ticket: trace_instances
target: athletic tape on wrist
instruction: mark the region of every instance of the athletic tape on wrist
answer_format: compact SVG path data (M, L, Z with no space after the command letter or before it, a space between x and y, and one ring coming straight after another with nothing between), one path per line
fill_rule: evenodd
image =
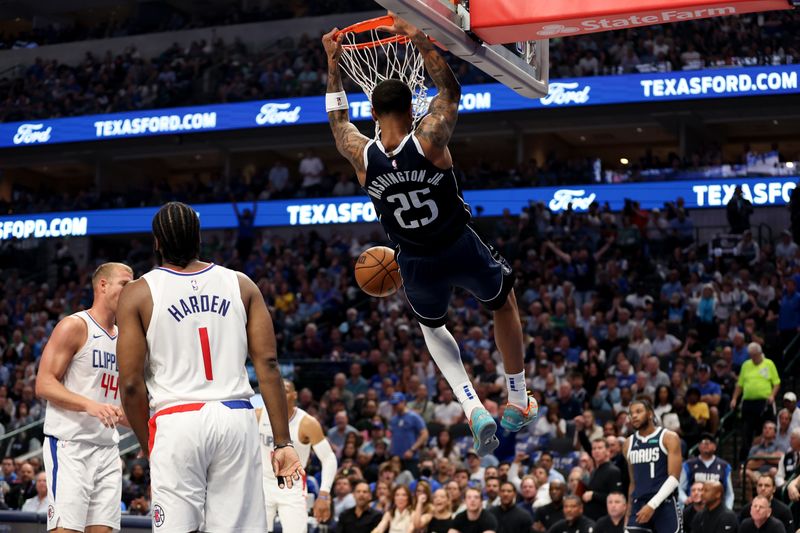
M347 97L346 93L343 91L333 93L326 93L326 112L329 112L343 110L348 110L349 108Z

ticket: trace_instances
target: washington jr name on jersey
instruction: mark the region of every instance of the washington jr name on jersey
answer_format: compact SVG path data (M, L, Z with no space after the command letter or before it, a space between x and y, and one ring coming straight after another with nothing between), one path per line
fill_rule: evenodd
M433 175L428 175L428 170L414 170L391 172L382 174L374 178L367 187L368 194L378 200L381 200L383 193L393 185L404 183L424 183L434 186L438 185L445 176L444 172L430 173Z

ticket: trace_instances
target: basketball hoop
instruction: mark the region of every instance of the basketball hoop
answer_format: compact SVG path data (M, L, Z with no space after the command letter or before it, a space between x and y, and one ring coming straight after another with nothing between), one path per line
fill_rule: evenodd
M340 30L337 34L343 36L341 63L344 70L360 87L370 101L374 88L380 83L388 79L398 79L410 87L412 94L413 120L414 127L427 111L428 104L425 80L424 62L421 54L406 36L398 35L382 36L378 28L393 25L394 19L390 16L384 16L361 22ZM376 137L379 130L376 123Z

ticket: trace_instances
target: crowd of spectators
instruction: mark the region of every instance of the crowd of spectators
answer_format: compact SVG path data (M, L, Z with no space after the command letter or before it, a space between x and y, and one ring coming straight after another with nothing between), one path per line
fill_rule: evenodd
M167 5L153 6L140 6L134 15L122 17L115 11L106 16L102 22L98 21L96 13L87 22L78 17L72 24L63 22L56 24L35 24L28 30L10 31L6 34L0 32L0 49L33 48L60 43L120 37L160 32L166 32L276 20L341 13L375 10L375 3L371 0L320 0L313 2L299 2L288 0L270 0L267 5L248 9L230 2L221 3L218 7L212 3L190 12L180 11Z
M445 380L439 376L402 294L380 299L369 298L355 286L353 261L365 248L385 241L380 234L356 239L341 233L324 239L312 230L287 239L258 229L238 239L233 232L205 235L201 257L242 271L255 280L271 310L285 376L298 384L298 404L325 426L340 464L332 502L337 519L347 523L349 508L370 506L383 514L382 527L395 532L394 521L415 521L434 514L444 521L455 512L466 511L458 520L493 520L483 515L509 512L517 503L538 532L553 527L558 520L599 519L612 488L597 485L609 477L607 464L624 467L619 444L632 431L626 410L634 396L652 397L661 424L679 433L685 454L698 444L703 458L714 455L713 442L725 414L742 402L760 401L761 417L775 421L750 430L754 441L742 445L762 461L748 463L745 477L761 492L760 474L769 474L785 486L794 474L800 449L800 413L794 393L778 394L783 347L800 329L800 260L797 246L786 233L780 242L756 244L746 231L734 253L706 256L694 240L691 217L679 199L663 210L643 211L633 203L616 215L593 203L588 213L551 213L543 204L533 205L521 215L477 220L478 227L513 265L524 333L528 386L540 403L539 421L518 435L500 430L500 448L482 460L470 452L473 437ZM0 282L0 417L5 433L41 417L44 408L32 389L41 350L58 319L91 304L90 274L95 264L79 267L64 243L56 253L54 279L30 281L17 271L5 271ZM492 316L468 293L454 292L449 325L459 345L465 366L490 413L499 418L505 395L502 361L495 347ZM41 435L29 430L2 442L6 504L17 509L35 496L40 459L13 460L41 447ZM123 502L128 513L147 513L147 462L128 457ZM96 249L95 261L124 260L140 275L152 266L151 249L137 240L124 250ZM694 506L688 479L681 490ZM411 449L420 438L428 444Z
M169 201L197 203L228 202L232 196L243 201L258 201L299 198L356 196L361 194L353 173L330 170L332 161L323 160L312 150L308 150L296 161L279 159L263 168L250 164L236 170L228 182L220 176L196 176L184 181L157 179L122 193L102 192L96 187L69 193L44 185L34 188L22 182L14 184L8 202L0 198L0 213L25 213L157 206ZM685 159L673 152L663 159L648 150L620 171L602 170L600 160L589 157L564 158L551 151L541 161L531 158L520 165L503 164L500 160L481 159L463 168L456 163L455 171L464 190L555 186L560 185L569 186L609 182L607 174L612 173L615 182L665 181L701 169L719 169L723 163L730 165L741 164L754 152L746 144L739 160L725 161L718 146L701 147ZM777 143L772 147L777 152Z
M259 50L248 49L242 42L226 43L220 39L194 42L185 48L175 44L157 57L145 58L133 47L118 55L88 53L81 63L72 65L38 59L18 77L0 79L0 121L27 120L218 102L232 102L280 97L324 94L327 78L326 59L318 38L303 35L296 39L286 37ZM550 54L551 78L658 70L665 71L686 69L792 63L800 59L800 43L796 30L800 15L792 11L736 17L720 18L596 34L553 41ZM452 65L462 85L494 81L467 63L451 57ZM360 90L345 76L345 90Z

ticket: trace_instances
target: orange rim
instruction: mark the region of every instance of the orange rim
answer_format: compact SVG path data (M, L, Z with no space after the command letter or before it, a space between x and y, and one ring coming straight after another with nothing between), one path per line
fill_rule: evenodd
M352 33L356 34L371 31L383 26L391 26L394 22L393 17L386 15L357 23L342 29L336 34L336 38L344 34ZM397 43L404 44L409 42L409 38L401 35L395 35L382 39L352 44L342 44L343 48L349 50L360 50L393 43Z

